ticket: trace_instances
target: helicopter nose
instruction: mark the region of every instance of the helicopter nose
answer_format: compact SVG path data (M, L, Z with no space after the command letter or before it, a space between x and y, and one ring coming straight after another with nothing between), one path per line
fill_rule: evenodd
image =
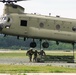
M3 28L3 24L0 24L0 30L4 29Z

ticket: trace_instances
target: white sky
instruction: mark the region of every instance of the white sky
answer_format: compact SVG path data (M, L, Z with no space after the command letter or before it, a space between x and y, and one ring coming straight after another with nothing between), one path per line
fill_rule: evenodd
M60 15L58 16L69 18L75 18L76 20L76 0L31 0L27 1L24 1L16 3L24 7L25 8L25 12L28 13L36 13L44 15L49 15L50 12L52 15L53 16ZM3 3L0 3L0 16L2 14L4 5Z

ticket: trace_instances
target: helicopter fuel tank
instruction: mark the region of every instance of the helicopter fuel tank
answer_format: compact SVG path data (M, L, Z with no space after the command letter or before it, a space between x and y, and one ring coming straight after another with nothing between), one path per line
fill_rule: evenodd
M8 14L13 13L24 13L24 8L18 5L14 4L5 4L4 11L3 15L4 14Z

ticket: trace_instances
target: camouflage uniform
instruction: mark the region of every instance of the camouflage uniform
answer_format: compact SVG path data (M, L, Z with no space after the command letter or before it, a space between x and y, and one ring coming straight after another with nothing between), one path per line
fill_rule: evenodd
M29 57L30 63L32 61L33 49L32 48L28 51L27 51L26 55L30 56Z
M34 56L33 61L37 62L35 61L37 61L37 57L38 53L36 49L33 53L34 53Z
M39 54L41 57L41 59L43 55L44 57L46 55L44 51L42 49Z

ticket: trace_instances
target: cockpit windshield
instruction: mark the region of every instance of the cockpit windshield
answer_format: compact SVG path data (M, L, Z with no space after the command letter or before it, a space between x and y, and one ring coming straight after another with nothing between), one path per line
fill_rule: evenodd
M0 16L0 21L3 21L1 22L6 21L7 21L7 17L6 16L2 16L1 18Z
M7 15L3 15L5 16L0 17L0 22L10 22L10 17Z
M7 20L7 17L2 17L2 20Z
M6 28L10 28L12 21L11 16L9 15L2 15L4 16L0 17L0 25L2 29L3 27Z

